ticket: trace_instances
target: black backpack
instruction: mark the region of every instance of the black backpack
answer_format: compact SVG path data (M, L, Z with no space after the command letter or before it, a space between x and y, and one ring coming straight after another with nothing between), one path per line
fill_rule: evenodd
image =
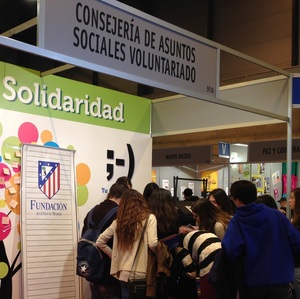
M103 254L98 248L95 243L98 237L102 231L103 227L107 222L117 211L117 206L109 211L98 225L96 227L92 219L93 208L88 214L88 229L84 232L77 245L77 265L76 274L82 277L91 282L98 282L102 280L106 272L105 269L107 269L109 262L108 257Z

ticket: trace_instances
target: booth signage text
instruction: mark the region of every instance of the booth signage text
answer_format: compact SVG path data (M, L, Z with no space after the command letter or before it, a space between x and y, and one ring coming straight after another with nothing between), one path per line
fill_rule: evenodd
M188 147L169 149L154 149L153 152L152 165L157 167L162 166L169 166L188 165L197 164L210 163L212 159L212 146L202 146L200 147Z
M174 91L183 94L183 90L193 92L200 92L215 96L216 92L217 62L217 49L205 44L195 35L115 1L109 4L104 1L78 0L41 0L38 19L39 39L38 43L40 47L97 65L105 68L103 72L137 82Z
M223 142L219 142L218 146L219 152L219 157L226 158L230 158L230 144L228 143Z
M248 148L249 150L249 163L261 162L261 161L265 162L286 161L287 147L286 141L280 140L281 141L264 142L260 142L250 143ZM300 140L298 139L292 141L292 160L300 160Z

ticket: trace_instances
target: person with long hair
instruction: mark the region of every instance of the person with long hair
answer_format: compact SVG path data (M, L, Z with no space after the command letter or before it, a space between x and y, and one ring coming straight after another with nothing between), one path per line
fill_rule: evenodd
M194 299L198 298L196 280L196 267L192 260L188 251L182 247L182 238L179 242L175 237L176 242L169 247L173 257L173 264L171 268L171 277L167 279L163 277L162 281L158 280L158 285L156 295L156 297L161 299L176 298L182 298L186 297L190 299ZM179 217L174 199L169 191L163 188L160 188L153 191L149 199L149 205L152 213L156 216L157 222L157 232L159 240L178 234L179 228ZM192 276L192 272L194 272L195 278L189 277L187 273ZM182 265L186 263L185 267Z
M184 248L188 250L192 258L197 265L199 270L200 284L201 298L210 299L217 299L217 293L213 287L209 282L209 274L214 262L215 257L218 252L221 248L221 240L213 233L204 230L196 229L186 234L183 240L183 244ZM180 297L183 298L190 298L188 297Z
M292 212L292 216L291 220L292 224L296 227L300 234L300 188L296 188L292 190L289 201L290 208ZM300 257L298 256L294 256L294 264L295 268L294 275L294 280L293 284L295 293L297 299L300 299Z
M156 216L157 222L157 230L158 240L169 236L173 234L177 234L179 229L178 218L178 214L176 208L175 202L172 198L170 191L163 188L160 188L153 191L149 199L149 205L152 213Z
M143 194L144 198L149 202L150 197L153 191L159 189L159 187L155 182L151 182L147 184L144 189Z
M220 188L216 188L210 192L208 198L210 202L218 208L226 212L231 215L233 215L235 208L233 203L229 198L225 191L224 190Z
M129 278L143 279L146 278L148 252L148 248L155 253L158 241L157 236L157 223L155 215L151 213L148 205L142 194L133 189L129 189L124 192L118 209L117 218L97 239L96 244L99 248L111 258L111 267L110 274L120 281L122 292L122 299L131 299L128 288L128 282ZM109 247L108 242L113 237L113 247ZM137 252L140 239L142 240L138 256ZM142 235L143 230L146 224L144 235Z
M232 217L231 215L224 211L219 209L215 206L208 200L199 200L194 203L191 207L192 212L196 221L196 223L199 227L199 230L204 230L213 233L221 240L223 239L225 233L229 223Z
M277 205L274 199L271 195L267 194L262 194L264 195L259 195L256 200L255 202L259 204L264 204L269 207L271 208L278 209Z
M189 227L180 227L180 231L186 235L184 238L183 243L184 247L188 249L194 261L199 265L200 269L199 275L200 277L200 283L201 297L209 299L217 299L217 294L212 285L208 281L209 273L214 261L214 258L221 246L221 241L225 234L227 227L232 216L224 211L219 209L215 206L207 199L201 199L192 204L191 209L196 222L197 229Z

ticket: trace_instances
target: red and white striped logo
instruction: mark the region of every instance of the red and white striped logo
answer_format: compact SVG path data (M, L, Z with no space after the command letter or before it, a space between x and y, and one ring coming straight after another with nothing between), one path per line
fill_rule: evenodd
M39 180L39 188L50 200L60 189L60 163L53 162L39 161L38 170Z

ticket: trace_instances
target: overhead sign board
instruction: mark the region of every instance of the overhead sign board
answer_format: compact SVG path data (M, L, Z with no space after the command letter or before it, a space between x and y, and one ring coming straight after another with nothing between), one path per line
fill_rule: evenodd
M199 36L195 35L116 1L108 4L104 1L88 0L77 1L73 0L41 0L39 9L38 22L38 45L43 48L102 66L104 71L109 74L130 80L184 94L191 93L202 93L212 96L216 96L217 58L217 49L201 42Z
M230 158L230 144L225 142L219 142L218 147L219 153L219 157L226 158Z
M248 148L249 152L248 151L249 157L248 162L252 163L259 162L267 162L286 161L287 149L287 144L286 140L277 140L279 141L263 142L258 142L250 143ZM292 140L292 160L300 160L300 139L295 139L297 140Z
M211 163L212 159L212 146L202 146L198 147L187 147L167 149L153 149L152 165L157 167L162 166L175 166L182 165L180 166L189 165Z

